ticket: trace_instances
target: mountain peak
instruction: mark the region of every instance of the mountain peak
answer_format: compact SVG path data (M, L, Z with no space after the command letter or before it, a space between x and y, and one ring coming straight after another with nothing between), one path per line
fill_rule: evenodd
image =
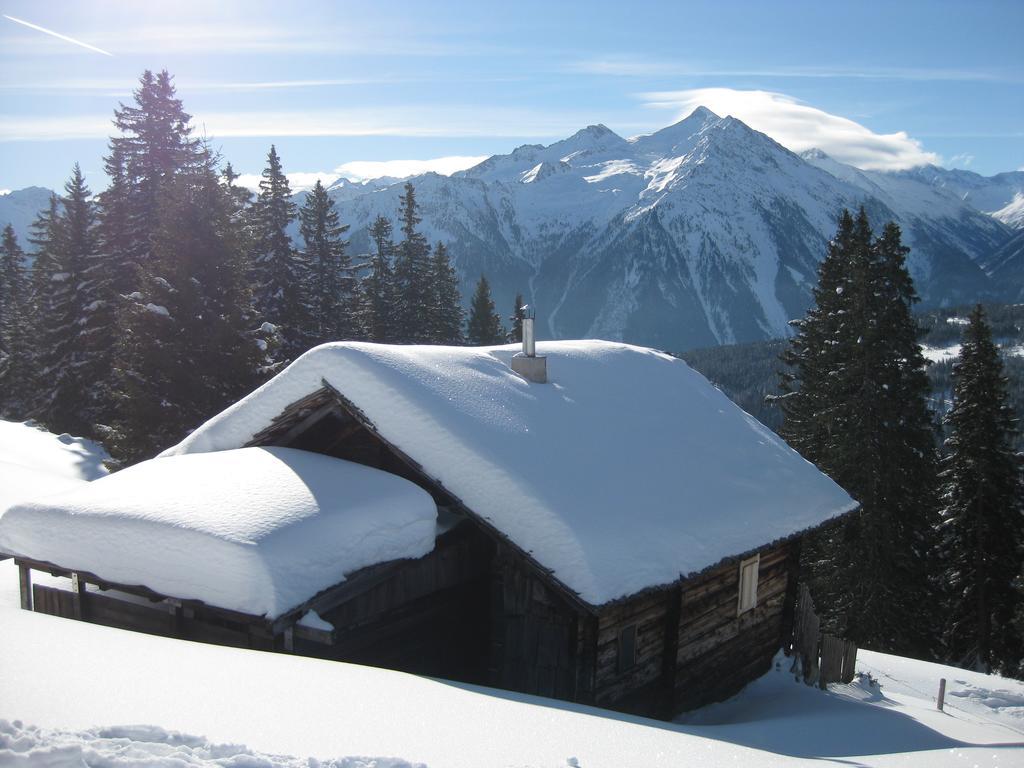
M702 121L716 120L721 119L720 116L702 105L699 105L685 118L679 123L695 119Z

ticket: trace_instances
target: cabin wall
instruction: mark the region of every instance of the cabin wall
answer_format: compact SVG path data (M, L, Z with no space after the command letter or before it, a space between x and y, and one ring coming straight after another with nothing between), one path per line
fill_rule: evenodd
M230 620L211 612L183 608L163 603L146 603L128 595L105 594L101 592L83 591L78 597L70 590L37 584L32 585L34 611L65 618L78 619L101 625L145 633L233 647L271 650L275 648L275 639L264 627Z
M584 616L571 607L562 596L535 576L510 548L499 545L492 572L491 623L492 627L489 684L500 688L573 701L588 701L590 696L589 676L586 671L587 652L584 638L593 635Z
M676 626L674 608L679 595L675 590L669 589L644 594L604 607L599 618L596 642L596 678L594 699L596 704L637 714L657 716L665 709L666 671L671 659L666 659L666 650L673 645ZM620 649L623 631L632 626L636 626L634 663L630 666L620 663Z
M435 550L420 559L404 563L391 577L320 615L336 627L336 643L329 647L296 638L295 652L328 658L477 683L486 683L490 646L490 572L494 545L469 521L438 538Z
M679 627L674 686L673 709L679 712L729 697L745 685L770 668L772 658L784 642L791 619L792 599L798 555L798 544L790 543L760 552L756 608L737 616L739 588L739 562L730 563L692 581L684 582L680 590Z

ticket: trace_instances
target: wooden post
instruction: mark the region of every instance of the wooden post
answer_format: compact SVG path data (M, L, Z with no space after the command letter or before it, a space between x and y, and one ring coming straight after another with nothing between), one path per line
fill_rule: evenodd
M946 683L946 678L941 678L939 684L939 690L937 702L937 709L942 712L944 707L944 702Z
M28 565L18 562L19 573L20 589L21 608L29 611L33 610L31 574L31 569Z
M292 626L288 626L283 632L283 650L290 652L294 651L294 630Z
M84 602L85 584L81 581L77 572L71 572L71 585L73 617L78 620L82 620L84 615Z

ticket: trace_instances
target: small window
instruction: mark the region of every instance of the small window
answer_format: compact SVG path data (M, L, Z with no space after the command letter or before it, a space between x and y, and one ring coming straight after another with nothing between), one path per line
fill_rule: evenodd
M620 631L618 651L618 670L620 673L628 670L635 666L636 662L636 646L637 624L630 624Z
M739 586L738 615L746 612L755 608L757 604L757 595L759 560L759 554L741 562L739 573Z

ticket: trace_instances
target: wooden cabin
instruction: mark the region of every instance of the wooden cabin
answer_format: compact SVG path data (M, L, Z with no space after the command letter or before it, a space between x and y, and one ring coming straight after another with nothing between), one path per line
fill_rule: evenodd
M271 648L430 675L662 718L727 697L764 672L791 635L801 534L831 522L856 506L846 494L682 362L649 350L604 342L553 342L539 345L546 358L542 384L534 361L523 368L509 347L435 350L345 343L314 349L268 385L215 418L167 454L178 455L270 445L321 454L394 474L429 492L440 514L433 550L421 557L396 559L362 568L276 617L231 615L211 605L104 579L101 569L75 573L73 590L28 584L30 567L70 577L71 569L18 552L26 603L46 612L148 631L244 646ZM540 467L552 472L551 481L520 482ZM327 625L308 627L300 621L313 610ZM541 454L516 465L516 457L530 450ZM668 439L690 443L676 455ZM549 434L571 434L552 448ZM470 394L459 400L463 378ZM736 466L720 466L735 455Z

